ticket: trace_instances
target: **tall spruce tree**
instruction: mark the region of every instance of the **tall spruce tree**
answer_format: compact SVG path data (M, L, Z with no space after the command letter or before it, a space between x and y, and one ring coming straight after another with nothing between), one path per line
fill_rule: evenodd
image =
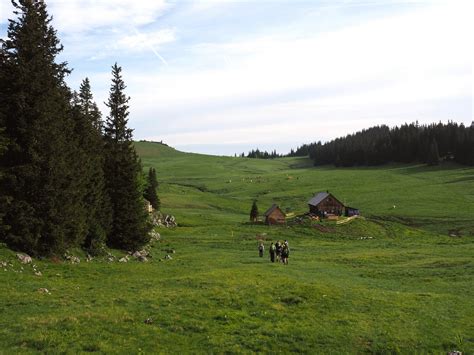
M429 148L429 150L427 162L430 165L439 165L440 159L439 154L438 145L435 138L434 137L431 141Z
M254 200L251 208L250 215L250 221L253 222L257 222L259 214L259 213L256 200Z
M149 232L151 228L144 206L140 182L141 164L135 151L132 139L132 129L127 127L128 117L129 99L124 92L126 87L121 74L122 69L116 63L112 68L112 82L109 99L106 105L111 109L105 125L105 168L106 188L110 199L112 210L112 225L108 240L110 246L131 250L138 248L149 241Z
M157 178L156 175L156 170L150 166L147 177L147 182L146 187L144 193L144 198L149 201L155 210L160 210L161 204L160 200L157 194L158 184Z
M9 141L6 153L2 156L1 164L5 170L0 186L1 208L5 214L3 222L10 227L0 229L0 238L13 248L18 249L37 255L57 254L69 247L78 245L83 237L84 224L77 223L81 214L81 205L77 198L77 181L76 174L71 168L76 148L69 139L73 134L69 110L70 92L65 83L64 79L69 73L66 63L56 63L56 57L62 50L49 16L44 2L29 0L12 1L17 18L10 21L6 40L1 43L1 70L0 85L2 92L1 108L6 134Z
M93 99L89 80L86 77L81 84L79 93L74 96L72 108L75 121L75 136L79 138L78 144L81 148L76 157L76 171L80 172L82 186L79 190L83 191L82 200L85 207L85 212L84 217L87 228L84 242L84 246L90 253L96 253L102 249L105 244L107 235L110 229L112 214L108 196L105 191L104 162L104 152L102 132L103 126L99 109Z
M4 134L4 129L3 129L1 124L2 120L0 116L0 162L2 158L5 151L7 147L7 142L6 138ZM5 212L0 207L0 230L2 229L6 229L6 226L3 226L3 215ZM0 182L2 181L2 177L4 168L1 164L0 166ZM7 204L7 200L3 200L2 196L0 196L0 204Z

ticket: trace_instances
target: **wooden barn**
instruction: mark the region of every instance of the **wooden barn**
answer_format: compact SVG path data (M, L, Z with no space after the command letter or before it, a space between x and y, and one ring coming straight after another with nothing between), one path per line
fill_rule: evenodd
M308 203L310 213L321 217L334 216L341 216L344 212L345 205L342 203L329 192L318 192Z
M285 224L286 222L286 216L284 212L280 209L278 205L274 204L264 213L265 219L265 223L269 225L276 224Z

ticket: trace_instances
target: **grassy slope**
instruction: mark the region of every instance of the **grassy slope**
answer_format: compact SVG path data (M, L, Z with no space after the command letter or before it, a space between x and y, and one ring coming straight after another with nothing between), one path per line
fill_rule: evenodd
M12 265L0 270L0 351L34 351L177 352L242 352L265 351L334 352L442 352L455 349L470 353L474 351L473 243L474 229L474 169L457 166L430 168L418 166L396 166L356 169L311 168L309 160L299 158L268 161L186 154L157 144L137 143L145 167L155 166L161 183L160 194L165 211L176 215L181 227L171 230L161 230L163 240L153 246L154 260L148 264L95 262L69 265L40 261L36 263L43 273L41 277L34 276L29 265L21 270L12 252L0 246L0 260L10 260ZM306 211L306 202L313 192L328 189L370 218L340 226L328 225L329 233L323 233L309 225L282 227L253 226L246 224L252 199L257 198L261 211L275 202L298 213ZM288 239L291 246L290 265L285 267L257 257L256 234L262 234L267 240ZM159 262L166 248L175 248L174 260ZM48 288L52 295L41 295L36 290L40 287ZM448 237L448 229L460 233L461 237ZM154 322L148 325L143 322L149 316Z

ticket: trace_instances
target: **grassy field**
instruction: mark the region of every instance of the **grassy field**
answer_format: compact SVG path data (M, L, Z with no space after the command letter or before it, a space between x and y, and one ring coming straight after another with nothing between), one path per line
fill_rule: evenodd
M474 354L474 169L456 165L434 167L394 165L371 168L313 168L309 159L287 158L268 161L181 153L163 145L148 143L136 143L145 168L157 168L163 212L175 215L180 226L174 229L160 229L161 240L151 246L153 258L147 263L132 261L128 263L109 262L104 258L74 265L47 260L33 261L43 276L36 276L31 265L20 265L13 251L0 247L0 320L0 353L37 352L60 353L94 352L129 353L229 353L275 352L326 353L446 353L453 350ZM308 199L316 192L329 190L348 205L360 208L364 217L343 225L327 222L317 228L318 221L272 227L248 224L248 216L253 198L257 200L261 213L273 203L296 215L306 212ZM257 237L270 241L289 239L291 250L289 265L273 264L257 254ZM172 260L165 260L166 249L176 250ZM38 288L47 288L51 294L38 293ZM125 255L120 251L112 251L118 256Z

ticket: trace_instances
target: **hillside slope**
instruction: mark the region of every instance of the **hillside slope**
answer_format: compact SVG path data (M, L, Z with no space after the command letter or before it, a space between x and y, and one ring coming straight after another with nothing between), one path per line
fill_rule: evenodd
M246 220L253 199L257 199L261 212L275 202L285 209L299 213L307 212L307 202L315 192L329 190L342 201L349 205L359 208L365 216L392 217L412 225L421 225L438 228L444 232L457 227L468 230L474 227L471 221L474 215L474 168L451 164L447 164L437 167L429 167L421 165L389 165L367 168L343 168L325 167L313 168L308 158L285 158L270 160L210 156L180 152L159 144L141 142L136 145L145 167L154 166L161 184L160 194L164 200L163 206L185 220L194 213L193 206L206 209L206 214L219 215L222 210L233 212L235 221Z

